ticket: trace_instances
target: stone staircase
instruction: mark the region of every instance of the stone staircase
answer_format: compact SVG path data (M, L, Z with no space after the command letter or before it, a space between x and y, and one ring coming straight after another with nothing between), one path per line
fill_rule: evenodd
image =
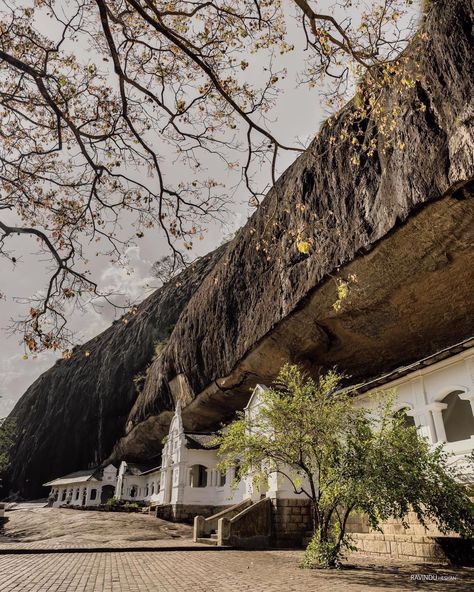
M218 531L219 521L224 518L230 519L236 516L243 510L252 505L252 500L245 500L207 518L200 516L196 516L194 519L194 527L193 540L198 543L212 545L218 545L219 543ZM223 544L222 539L219 544Z
M202 544L218 546L218 536L216 531L212 531L208 536L204 537L196 537L195 542Z
M265 548L270 545L272 533L272 520L271 501L267 498L254 502L248 499L208 518L196 516L194 522L194 533L193 540L197 543L220 546L230 546L240 548Z

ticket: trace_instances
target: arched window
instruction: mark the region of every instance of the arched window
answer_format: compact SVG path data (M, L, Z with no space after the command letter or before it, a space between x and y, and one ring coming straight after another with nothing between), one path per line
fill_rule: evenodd
M459 397L464 392L459 390L450 393L441 401L448 406L442 412L444 426L445 428L447 442L454 442L469 439L474 433L474 418L470 402Z
M61 493L61 501L65 501L67 496L67 489L63 489Z
M137 493L137 488L134 484L130 489L130 497L132 498L136 497Z
M240 462L238 461L237 461L234 466L234 477L235 481L240 481L242 477L241 470Z
M219 487L223 487L225 485L226 481L226 475L225 471L224 473L219 472L218 485Z
M155 494L154 493L155 488L155 484L153 481L151 484L151 495Z
M146 498L149 494L149 487L148 482L145 489L145 496Z
M207 486L207 470L205 466L201 465L192 465L190 472L190 486L196 488L202 488Z
M394 417L398 419L398 418L402 419L402 424L403 422L404 427L408 428L411 427L416 427L415 421L413 417L406 414L409 410L409 408L408 407L404 407L395 412Z
M90 499L91 501L96 500L97 496L97 490L95 489L91 489L90 494Z

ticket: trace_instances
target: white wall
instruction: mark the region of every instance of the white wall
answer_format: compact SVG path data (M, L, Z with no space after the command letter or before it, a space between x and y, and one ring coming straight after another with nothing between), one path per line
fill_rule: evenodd
M92 481L87 483L81 482L71 482L66 485L56 486L52 486L52 492L57 493L57 500L53 503L53 507L58 507L62 505L78 505L95 506L100 504L100 501L102 485L102 481ZM96 492L95 499L91 499L91 495L93 490ZM84 501L84 489L86 494ZM77 493L79 490L79 495L77 498Z
M453 462L462 461L465 455L471 452L474 448L474 417L471 417L472 437L458 441L447 442L443 414L446 404L442 401L448 394L454 391L461 391L460 398L466 401L465 405L468 413L474 414L474 347L470 349L425 368L415 371L382 387L383 395L378 398L375 392L360 395L356 401L356 405L365 407L374 408L383 401L384 397L391 391L395 393L394 407L395 411L402 408L408 408L408 415L413 417L419 433L428 439L431 445L444 444L446 451L453 454ZM468 407L467 400L470 404L470 412Z

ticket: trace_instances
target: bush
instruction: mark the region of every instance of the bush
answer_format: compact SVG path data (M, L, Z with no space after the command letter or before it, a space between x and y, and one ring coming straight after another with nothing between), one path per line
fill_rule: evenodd
M353 545L351 536L345 533L340 541L335 528L326 540L322 540L321 532L317 531L313 536L305 551L301 567L308 569L312 569L320 567L331 566L339 569L341 565L340 561L345 558L345 551L354 551L358 549Z

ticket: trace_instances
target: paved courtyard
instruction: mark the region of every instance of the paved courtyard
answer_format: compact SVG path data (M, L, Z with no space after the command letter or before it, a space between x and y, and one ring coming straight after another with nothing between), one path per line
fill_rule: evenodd
M438 566L414 565L392 562L388 565L360 556L349 558L350 567L339 571L303 570L298 567L302 557L301 551L234 551L194 545L191 540L191 527L174 524L144 515L73 511L29 506L7 513L8 520L0 534L0 592L291 592L368 592L376 589L398 591L420 590L446 592L456 590L469 592L474 589L474 569L453 570Z
M345 569L340 571L302 570L297 566L302 553L291 551L197 551L167 552L61 553L0 556L0 592L248 592L342 592L346 591L367 592L376 590L406 591L410 590L445 591L472 591L474 586L473 573L468 570L455 571L437 568L396 565L384 567L361 561L356 569ZM413 580L412 575L429 579Z

